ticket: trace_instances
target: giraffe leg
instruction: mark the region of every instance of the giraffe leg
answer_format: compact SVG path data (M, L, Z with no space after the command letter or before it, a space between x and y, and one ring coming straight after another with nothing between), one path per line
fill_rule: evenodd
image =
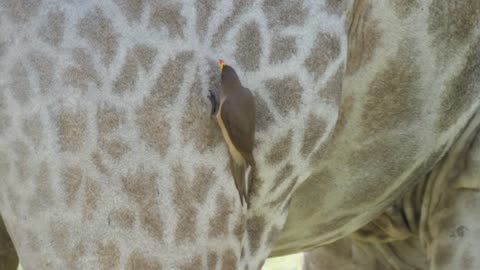
M14 270L18 268L19 260L13 244L9 235L6 229L2 218L0 216L0 270Z

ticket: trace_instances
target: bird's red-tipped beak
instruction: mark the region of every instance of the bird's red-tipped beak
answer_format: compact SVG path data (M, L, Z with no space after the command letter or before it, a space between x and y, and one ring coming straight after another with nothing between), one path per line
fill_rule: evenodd
M224 61L221 59L219 59L219 64L221 72L223 71L224 65Z

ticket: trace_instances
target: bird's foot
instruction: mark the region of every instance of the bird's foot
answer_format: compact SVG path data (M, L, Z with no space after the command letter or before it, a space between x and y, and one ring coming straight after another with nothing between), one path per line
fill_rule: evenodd
M213 116L217 113L218 107L218 103L216 95L214 91L210 90L209 89L209 93L208 98L210 101L212 105L211 114L211 116Z

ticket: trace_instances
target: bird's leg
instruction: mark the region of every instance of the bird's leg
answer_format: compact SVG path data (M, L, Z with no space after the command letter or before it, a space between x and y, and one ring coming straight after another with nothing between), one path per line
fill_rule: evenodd
M211 114L211 116L213 116L217 113L218 109L218 107L219 103L218 103L216 95L214 91L210 90L209 89L209 93L208 98L210 101L212 105Z

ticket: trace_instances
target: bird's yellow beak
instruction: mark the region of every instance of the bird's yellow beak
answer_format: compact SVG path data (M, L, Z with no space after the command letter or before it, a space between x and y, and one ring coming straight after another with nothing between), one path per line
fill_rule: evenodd
M221 72L223 72L224 65L224 61L221 59L219 59L219 63Z

